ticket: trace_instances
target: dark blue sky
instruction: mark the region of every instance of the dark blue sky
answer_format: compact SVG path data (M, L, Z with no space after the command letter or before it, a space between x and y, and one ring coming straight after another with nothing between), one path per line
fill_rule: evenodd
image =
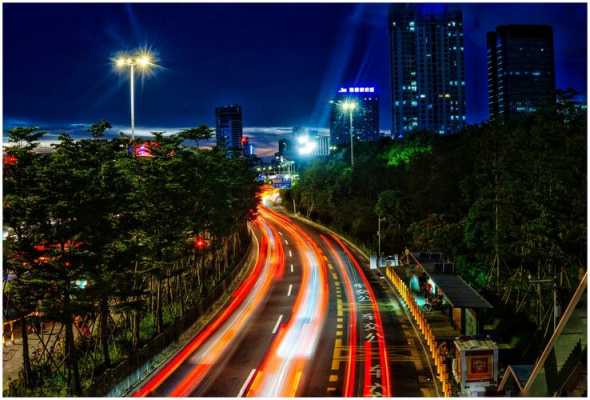
M137 126L168 127L212 123L214 106L236 102L244 108L244 126L326 126L328 100L341 83L375 84L381 92L381 127L388 130L391 126L387 19L388 5L384 4L93 4L4 4L4 127L18 120L36 123L85 123L105 118L118 125L128 124L128 82L112 71L109 59L117 51L148 44L158 51L164 69L138 87ZM586 96L587 4L459 4L464 13L467 107L467 122L474 123L487 119L485 34L497 25L510 23L551 24L554 29L557 81L558 88L573 87Z

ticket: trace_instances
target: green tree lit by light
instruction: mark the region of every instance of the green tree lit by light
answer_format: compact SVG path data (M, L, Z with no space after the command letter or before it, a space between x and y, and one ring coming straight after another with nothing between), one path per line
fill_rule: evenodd
M403 164L409 164L410 162L416 155L424 153L429 153L432 151L432 147L429 145L422 145L415 143L405 143L394 146L388 150L385 156L387 161L387 166L392 167L396 167Z

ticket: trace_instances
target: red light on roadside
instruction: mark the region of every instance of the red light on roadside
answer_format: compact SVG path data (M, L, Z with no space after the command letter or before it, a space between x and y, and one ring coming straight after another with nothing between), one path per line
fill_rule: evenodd
M3 164L6 165L15 165L17 162L17 158L15 155L11 154L6 154L5 152L3 159Z
M205 248L206 246L206 242L202 236L198 236L195 238L194 245L195 248L200 250Z

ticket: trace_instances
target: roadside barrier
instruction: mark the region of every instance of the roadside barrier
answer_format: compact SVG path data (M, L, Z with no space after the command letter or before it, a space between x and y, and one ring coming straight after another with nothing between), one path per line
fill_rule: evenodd
M413 295L408 287L395 271L393 267L386 267L385 272L386 276L396 289L409 310L425 340L429 349L436 368L438 378L441 384L444 397L452 397L452 391L444 356L440 351L433 333L421 309L417 304Z

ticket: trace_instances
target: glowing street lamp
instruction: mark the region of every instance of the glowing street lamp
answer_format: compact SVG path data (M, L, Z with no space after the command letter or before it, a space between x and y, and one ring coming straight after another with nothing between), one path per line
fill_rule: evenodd
M353 111L356 109L357 105L354 101L346 101L340 104L344 112L349 112L349 119L350 123L349 128L350 137L351 159L351 167L354 168L354 157L353 134Z
M119 71L129 67L130 75L130 107L131 131L132 141L134 141L135 115L134 107L135 97L134 91L135 73L136 67L143 76L148 75L152 69L152 68L157 67L155 57L148 49L141 49L132 54L120 53L113 61L114 65Z

